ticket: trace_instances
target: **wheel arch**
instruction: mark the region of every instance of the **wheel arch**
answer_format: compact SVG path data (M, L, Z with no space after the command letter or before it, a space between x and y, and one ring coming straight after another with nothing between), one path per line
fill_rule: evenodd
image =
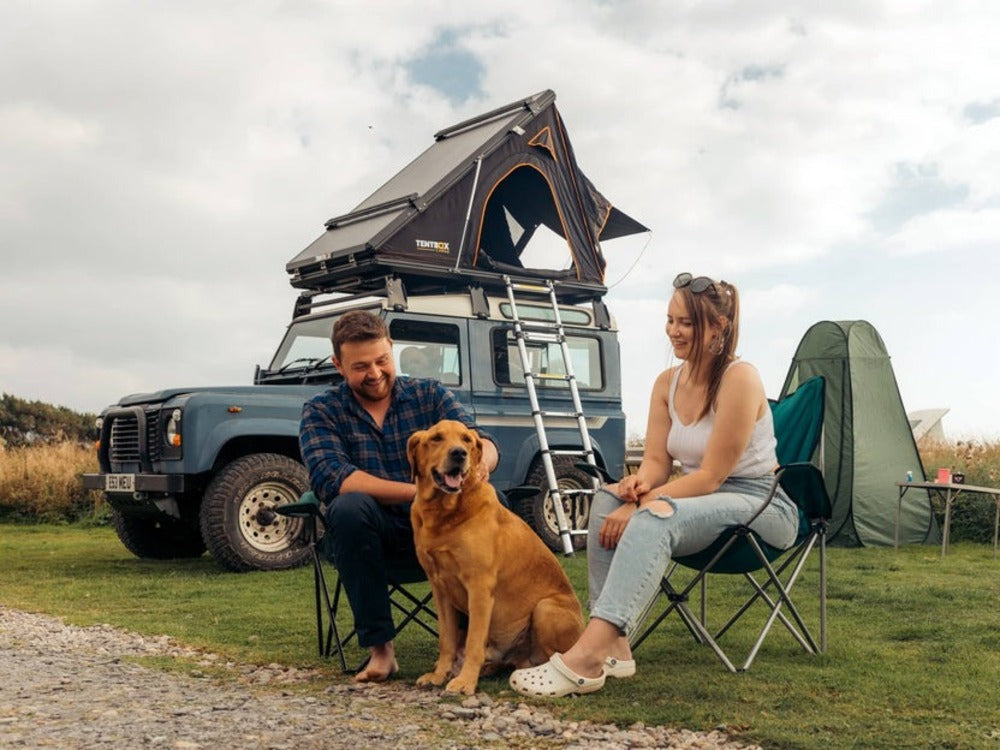
M232 438L222 445L216 455L211 470L213 475L233 461L244 456L259 453L273 453L286 456L301 463L301 456L297 436L271 435L240 435Z
M513 477L518 478L511 485L521 484L526 480L535 465L541 461L541 447L537 436L533 435L522 443L518 450ZM549 446L550 450L570 449L579 449L579 436L577 433L576 440L569 439L561 440L556 437L551 440ZM607 470L607 463L600 442L591 436L591 443L597 465ZM584 457L582 456L577 460L584 461Z

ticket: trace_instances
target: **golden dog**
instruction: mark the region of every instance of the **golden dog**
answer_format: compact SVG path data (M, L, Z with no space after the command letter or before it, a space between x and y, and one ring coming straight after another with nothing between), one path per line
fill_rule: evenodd
M407 451L417 489L411 512L417 556L428 576L439 619L439 654L434 670L419 677L416 684L441 686L456 668L458 672L446 685L447 692L475 693L479 676L506 666L520 668L544 663L553 653L566 651L584 631L581 607L559 562L526 523L500 503L493 488L478 476L483 446L478 435L457 421L443 420L428 430L416 432L408 441ZM464 661L458 659L459 649L458 612L468 613Z

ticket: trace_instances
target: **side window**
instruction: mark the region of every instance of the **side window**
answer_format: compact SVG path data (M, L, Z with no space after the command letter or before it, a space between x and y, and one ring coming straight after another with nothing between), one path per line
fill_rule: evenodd
M458 326L402 319L395 319L390 324L390 335L393 341L393 352L399 374L437 379L446 386L459 386L462 381L461 375Z
M566 340L571 366L579 388L598 390L604 387L600 353L600 341L595 338L568 335ZM536 376L536 387L568 388L568 382L565 378L567 371L561 347L558 342L533 341L525 343L530 369ZM496 382L502 385L525 385L524 370L514 334L510 329L498 328L492 331L492 347Z

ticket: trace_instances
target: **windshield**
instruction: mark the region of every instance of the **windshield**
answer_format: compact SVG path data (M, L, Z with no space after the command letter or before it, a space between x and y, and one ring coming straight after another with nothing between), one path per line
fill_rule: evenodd
M303 369L327 363L332 352L331 334L337 315L295 322L290 326L269 367L271 373L284 369Z

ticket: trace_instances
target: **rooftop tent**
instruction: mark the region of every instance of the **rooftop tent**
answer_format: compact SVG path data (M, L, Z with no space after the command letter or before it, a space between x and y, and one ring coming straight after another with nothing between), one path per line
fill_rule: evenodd
M895 482L904 481L908 470L921 480L921 462L885 345L875 328L866 321L822 321L810 327L799 344L781 392L781 398L794 391L801 382L817 374L826 379L822 468L833 505L830 541L846 546L893 545L898 492ZM904 498L900 521L900 543L931 543L940 539L928 492L910 488Z
M349 213L329 220L324 233L286 265L292 286L308 290L357 292L382 290L389 275L403 278L410 293L445 291L474 282L487 287L496 286L504 273L520 278L552 278L560 281L560 296L566 299L599 297L604 291L605 260L599 242L648 230L610 204L579 169L552 92L548 90L435 133L435 143ZM566 242L566 261L561 268L526 268L521 256L538 229L543 226Z

